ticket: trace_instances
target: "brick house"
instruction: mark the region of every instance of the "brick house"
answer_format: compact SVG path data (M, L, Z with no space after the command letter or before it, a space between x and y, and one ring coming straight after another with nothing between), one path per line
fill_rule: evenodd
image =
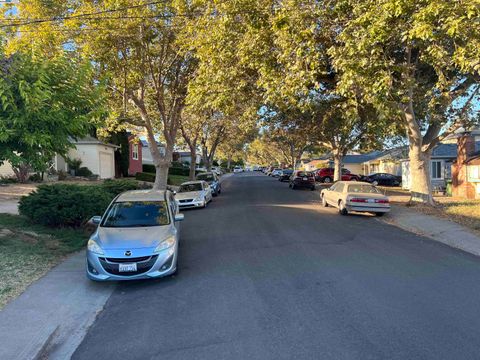
M459 136L457 141L458 147L458 151L457 158L452 167L452 195L456 197L471 199L480 199L480 153L478 144L476 141L475 136L470 133L464 133L463 135Z
M128 175L134 176L138 172L142 172L142 144L137 137L132 135L128 137L129 143L129 160Z

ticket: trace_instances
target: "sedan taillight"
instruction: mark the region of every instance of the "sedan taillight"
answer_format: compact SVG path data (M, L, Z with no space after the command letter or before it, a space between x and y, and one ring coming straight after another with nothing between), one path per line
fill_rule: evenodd
M350 202L364 203L367 202L367 199L357 198L353 198L349 200L351 201Z

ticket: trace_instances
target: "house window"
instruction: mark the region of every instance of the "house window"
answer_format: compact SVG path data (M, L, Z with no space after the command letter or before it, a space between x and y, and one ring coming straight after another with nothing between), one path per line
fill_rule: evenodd
M468 168L468 181L471 182L480 182L480 165L470 165L466 168Z
M431 164L431 178L434 179L443 179L442 166L442 161L432 161Z
M132 159L134 160L138 160L138 144L133 144L132 151Z

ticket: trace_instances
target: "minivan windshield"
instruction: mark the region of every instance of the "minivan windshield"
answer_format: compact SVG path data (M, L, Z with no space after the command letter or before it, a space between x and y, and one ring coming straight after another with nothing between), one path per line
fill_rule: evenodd
M191 184L182 184L179 189L178 192L180 193L185 192L189 192L202 191L202 184L200 183L195 183Z
M128 201L124 202L116 202L110 207L101 227L141 227L160 226L169 224L169 217L167 207L165 201Z

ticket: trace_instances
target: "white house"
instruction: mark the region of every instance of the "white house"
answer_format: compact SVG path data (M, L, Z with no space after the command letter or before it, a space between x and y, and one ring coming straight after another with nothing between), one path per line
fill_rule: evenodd
M153 164L153 158L150 150L148 141L144 139L140 139L140 140L142 147L142 164L154 165ZM157 146L160 152L160 154L164 155L165 153L165 145L162 144L157 142Z
M115 178L115 151L119 146L111 144L105 143L95 138L89 136L72 142L75 147L69 150L68 155L69 159L80 159L82 162L81 166L86 167L94 174L99 175L99 178L104 179ZM57 154L54 159L54 167L58 172L59 170L68 171L68 166L64 158Z

